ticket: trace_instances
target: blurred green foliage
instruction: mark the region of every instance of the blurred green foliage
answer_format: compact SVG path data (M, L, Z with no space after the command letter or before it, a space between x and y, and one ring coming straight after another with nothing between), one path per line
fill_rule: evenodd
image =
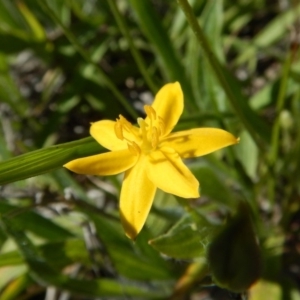
M191 9L186 1L94 0L0 0L0 201L0 299L84 299L88 298L115 299L174 299L244 299L259 300L270 294L271 300L300 299L300 248L300 93L299 28L300 4L296 1L190 0ZM184 201L162 192L158 193L145 227L134 243L125 237L118 217L118 201L121 179L118 175L104 178L71 174L61 167L66 161L105 151L89 135L89 123L103 119L115 119L120 113L134 123L137 116L141 116L143 104L149 103L160 86L177 80L182 84L185 97L185 111L176 129L210 126L223 128L242 138L240 144L186 163L201 183L201 198L196 201ZM232 283L244 284L243 277L258 260L262 265L261 275L254 273L258 283L247 293L234 295L219 289L218 284L231 288ZM250 243L255 256L240 251ZM238 208L241 202L247 207L247 218ZM233 229L233 222L240 230Z

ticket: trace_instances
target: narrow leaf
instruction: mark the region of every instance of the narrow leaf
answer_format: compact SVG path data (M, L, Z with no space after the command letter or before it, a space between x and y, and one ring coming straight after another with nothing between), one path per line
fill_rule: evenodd
M82 280L71 278L56 271L50 265L44 258L40 252L32 243L21 228L14 223L14 220L2 217L0 224L17 244L21 253L29 267L32 277L41 284L54 286L62 290L66 290L77 295L93 297L124 296L141 297L153 299L167 297L165 291L157 291L153 292L146 288L128 283L124 284L115 280L110 279L92 280Z
M53 241L64 240L62 239L73 237L73 236L70 232L51 221L51 220L47 219L33 211L30 210L30 207L26 207L14 206L2 201L0 203L0 215L10 217L16 217L14 222L24 230L28 230L43 238Z
M161 236L149 241L149 244L162 253L171 257L185 259L189 259L204 256L204 252L206 244L207 232L207 228L203 227L201 231L198 230L196 224L191 221L190 216L185 216L167 233Z
M196 108L195 101L190 82L188 81L182 64L179 59L179 55L177 54L175 50L168 34L162 23L160 18L156 12L152 3L148 0L130 0L131 5L135 12L142 30L154 46L156 51L162 59L162 71L164 71L169 80L175 81L179 81L182 86L187 104L188 108Z
M10 159L0 163L0 185L28 178L48 172L56 169L62 167L62 165L74 159L86 156L97 154L103 151L103 148L95 141L90 137L80 140L50 147L30 152Z

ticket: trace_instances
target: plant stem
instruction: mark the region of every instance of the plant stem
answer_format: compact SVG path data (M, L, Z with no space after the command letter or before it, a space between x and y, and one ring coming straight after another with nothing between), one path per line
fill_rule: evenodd
M230 74L222 67L212 50L208 41L205 35L196 18L190 5L187 0L177 0L186 17L188 22L192 29L201 47L213 70L219 82L223 88L233 108L253 138L259 148L262 149L262 144L259 139L257 134L257 130L254 129L253 122L261 121L256 114L252 111L250 109L246 102L241 99L236 94L233 90L233 85L229 81L231 78ZM249 121L252 119L252 122Z
M90 55L78 42L76 38L72 32L65 26L48 5L46 1L42 0L38 2L45 12L60 26L63 31L65 35L72 44L77 51L83 58L87 62L92 65L96 67L105 84L121 104L133 118L137 118L139 116L124 96L120 93L115 85L99 66L97 62L93 61Z
M143 58L140 53L137 49L131 36L128 27L118 8L115 0L107 0L107 1L114 16L118 25L118 26L122 33L125 37L127 41L132 55L137 65L147 84L151 90L153 94L157 94L158 88L149 75L146 67Z

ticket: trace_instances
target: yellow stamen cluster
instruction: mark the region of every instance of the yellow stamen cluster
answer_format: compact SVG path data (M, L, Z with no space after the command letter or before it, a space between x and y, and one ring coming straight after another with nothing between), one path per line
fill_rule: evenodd
M132 124L125 119L122 115L119 115L119 119L117 119L114 129L116 136L121 140L126 140L128 148L131 153L138 156L141 152L148 153L156 149L158 146L161 135L162 136L164 129L164 123L162 118L157 115L155 110L150 105L145 105L144 109L148 118L145 120L141 118L137 118L137 122L140 128L139 134L136 133ZM126 132L133 134L135 138L135 141L129 140L126 136Z

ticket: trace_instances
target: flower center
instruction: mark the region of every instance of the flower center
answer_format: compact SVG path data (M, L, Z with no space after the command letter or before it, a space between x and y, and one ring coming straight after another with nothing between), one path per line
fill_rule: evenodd
M161 117L157 115L155 110L150 105L145 105L144 107L147 117L146 119L138 118L137 122L140 128L139 129L134 126L129 122L121 115L119 115L119 119L116 120L116 123L114 128L116 136L121 140L126 140L130 152L135 155L139 155L142 151L145 155L156 149L159 143L160 138L163 134L164 128L164 123Z

